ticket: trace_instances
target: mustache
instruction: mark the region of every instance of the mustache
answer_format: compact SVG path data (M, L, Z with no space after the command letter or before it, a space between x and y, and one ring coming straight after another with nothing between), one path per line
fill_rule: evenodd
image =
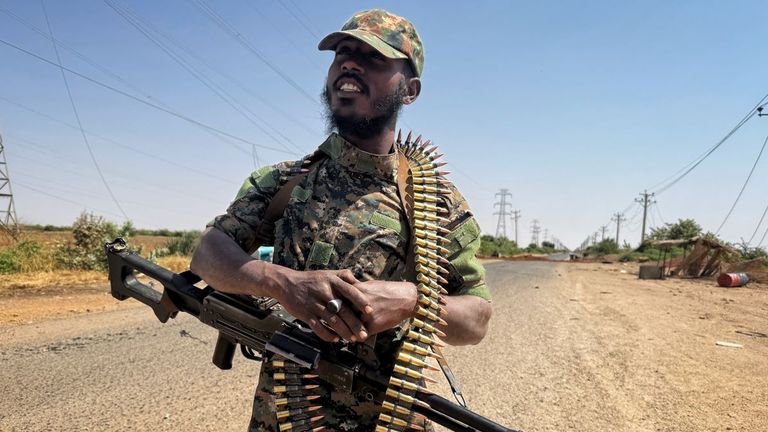
M333 87L336 88L338 87L338 82L343 79L346 78L354 80L362 90L366 93L368 92L368 87L357 74L348 71L342 73L334 82Z

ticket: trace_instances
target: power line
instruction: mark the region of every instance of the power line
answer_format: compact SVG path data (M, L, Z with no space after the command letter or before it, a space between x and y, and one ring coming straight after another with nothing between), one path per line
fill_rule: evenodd
M298 46L295 41L288 37L280 26L276 25L274 20L270 19L252 2L246 1L242 2L261 16L263 20L271 26L275 32L281 36L283 40L290 44L297 53L304 50ZM324 68L318 64L307 55L301 56L304 58L317 69L322 71Z
M677 176L676 178L659 189L655 191L656 196L660 194L673 186L686 176L716 150L752 117L758 113L757 109L761 107L764 101L768 98L768 94L766 94L745 116L741 121L717 143L696 159L671 176L648 189L653 189L665 183L671 178ZM679 174L682 170L682 174L678 175Z
M190 0L221 29L232 37L245 48L254 55L268 67L277 74L287 83L303 96L310 101L317 105L318 101L300 86L284 72L275 65L270 62L261 51L257 48L236 28L232 25L214 10L203 0Z
M105 188L115 205L126 220L130 220L108 183L100 167L83 128L81 120L75 103L69 85L63 66L60 69L61 74L71 106L83 139L91 159ZM45 4L45 0L41 0L41 2L47 26L51 39L54 40L54 35ZM57 45L52 41L52 43L58 64L63 65L58 49Z
M754 162L752 167L739 192L737 196L725 217L717 229L715 233L717 235L723 227L731 215L736 206L740 199L750 180L761 157L768 143L768 135L766 138Z
M136 96L126 92L108 84L104 83L45 58L0 38L0 43L35 58L40 61L62 69L69 73L87 81L145 105L164 112L192 124L199 126L240 142L276 152L292 154L294 153L287 150L259 144L224 131L174 111L144 100ZM228 143L247 155L250 155L250 150L238 145L234 143Z
M230 180L214 175L207 171L188 166L177 162L120 142L96 133L85 130L88 135L102 140L106 142L136 153L141 155L194 173L203 176L230 184ZM28 111L53 121L71 128L77 130L77 126L71 124L16 102L0 96L0 100ZM38 146L45 147L28 139L14 135L15 139L23 141Z
M756 235L765 218L766 214L768 214L768 206L767 204L756 227L753 233L750 238L747 242L747 244L751 244L752 241ZM762 239L761 242L762 244Z
M44 38L56 44L74 55L94 68L107 75L143 96L149 100L153 100L160 105L168 109L172 109L168 104L163 102L155 97L129 82L124 78L93 60L87 56L58 39L53 38L43 31L11 11L0 7L0 11L6 14L24 26L37 33ZM227 138L205 128L200 128L217 139L222 141L227 144L232 145Z
M104 0L106 4L125 20L165 53L169 57L189 73L202 84L228 105L275 142L288 150L284 144L262 126L259 122L267 123L259 116L249 109L223 88L211 80L183 58L176 53L157 37L152 34L153 33L170 40L170 38L155 28L129 9L123 6L119 6L114 0ZM291 140L281 134L285 140L296 146Z
M301 19L289 8L287 6L284 1L280 0L279 2L283 7L307 32L315 38L315 40L319 40L321 38L309 27L308 23L310 23L309 16L308 18L295 3L291 1L291 3L303 16L307 20L307 24Z

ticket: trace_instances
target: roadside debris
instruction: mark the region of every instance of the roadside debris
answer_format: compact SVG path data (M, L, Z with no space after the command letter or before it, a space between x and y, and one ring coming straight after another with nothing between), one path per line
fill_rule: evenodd
M736 348L743 348L743 345L735 343L723 341L718 341L717 340L716 345L725 347Z

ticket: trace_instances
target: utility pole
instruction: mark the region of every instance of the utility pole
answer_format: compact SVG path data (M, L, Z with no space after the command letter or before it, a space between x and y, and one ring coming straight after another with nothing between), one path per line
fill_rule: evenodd
M494 202L494 207L499 207L499 211L492 214L499 216L497 224L496 237L500 237L502 233L504 238L507 238L506 225L506 220L508 215L511 214L506 210L512 204L506 201L507 197L512 197L511 193L508 192L508 189L500 189L500 191L494 195L500 197L500 201L495 203Z
M624 218L622 213L615 213L611 220L616 222L616 241L617 245L620 245L619 241L620 237L620 228L621 222L627 221L626 220L626 218Z
M643 214L641 236L641 246L644 242L646 229L646 224L647 212L650 205L656 202L651 199L656 194L652 193L649 194L646 189L643 193L640 193L640 198L636 198L634 201L640 203L643 207Z
M0 135L0 230L5 232L17 240L19 231L11 185L2 137Z
M608 228L608 226L604 225L600 227L601 235L601 241L604 241L605 239L606 232Z
M549 231L548 229L544 229L544 234L543 241L548 241L549 239Z
M531 233L532 231L532 243L536 245L537 247L539 244L539 234L541 230L538 219L534 219L532 222Z
M516 244L518 247L520 246L518 240L518 220L520 219L521 215L521 211L519 210L513 210L511 216L514 221L514 229L515 235L514 240Z

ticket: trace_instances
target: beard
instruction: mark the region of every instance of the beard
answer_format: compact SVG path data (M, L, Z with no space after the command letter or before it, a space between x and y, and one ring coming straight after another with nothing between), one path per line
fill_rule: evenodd
M321 95L324 105L324 116L328 133L336 131L343 136L351 136L361 139L370 139L380 134L389 126L394 124L403 106L403 98L408 94L404 79L395 91L381 98L371 101L372 112L379 114L369 118L358 114L342 115L332 109L330 103L330 91L326 85Z

